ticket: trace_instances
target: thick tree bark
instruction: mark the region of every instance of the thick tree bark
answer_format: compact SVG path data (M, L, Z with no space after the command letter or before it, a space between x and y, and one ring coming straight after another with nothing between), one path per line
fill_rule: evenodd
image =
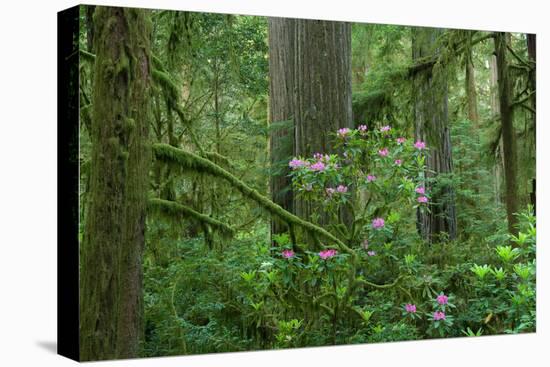
M448 124L448 113L447 84L443 70L436 74L433 68L428 68L414 74L413 81L414 108L415 118L415 139L426 141L429 148L426 161L427 170L426 177L432 177L437 179L437 175L453 173L450 131ZM454 190L449 186L440 186L437 192L433 191L436 185L432 185L429 189L432 193L431 213L418 211L418 225L420 233L426 241L431 242L446 238L455 239L457 235ZM413 62L428 57L438 53L436 40L441 31L430 28L413 28Z
M97 7L94 16L94 49L96 53L94 76L94 105L92 127L92 159L90 177L89 204L81 250L80 339L81 360L95 360L138 357L139 338L142 333L142 255L144 243L150 152L148 145L148 97L150 69L150 26L149 15L145 11L131 8Z
M294 43L295 19L283 18L268 18L269 55L269 77L270 81L269 100L270 148L271 170L270 192L272 200L287 211L293 212L293 198L289 174L288 161L293 153L294 129L292 120L294 116ZM287 226L279 219L274 217L271 222L271 234L277 234L288 230Z
M505 33L500 32L495 35L495 52L497 65L498 83L499 99L504 159L504 168L506 192L506 204L509 232L517 234L517 229L516 227L517 219L514 214L518 212L519 203L517 181L517 153L515 132L513 122L513 109L511 106L511 88L509 76L507 57L507 42Z
M343 127L352 127L351 60L351 24L343 22L295 19L269 19L270 45L270 122L293 120L294 129L275 129L271 136L271 155L273 163L295 156L309 157L318 152L329 153L334 152L331 134ZM277 203L301 217L310 220L313 214L323 213L313 208L311 203L292 196L286 189L290 184L287 178L289 168L284 168L282 174L274 177L271 184L272 196ZM291 149L283 144L290 136L292 138ZM343 220L348 221L349 214L344 209L341 215ZM319 221L323 224L327 220L321 214ZM281 230L280 225L276 223L274 230Z
M334 152L332 144L333 134L340 128L353 126L352 119L351 58L351 27L350 23L314 20L297 20L295 32L294 73L294 98L295 102L294 113L295 131L294 156L311 156L317 152L329 153ZM310 202L294 198L295 214L303 218L312 219L312 215L322 212L313 208ZM347 222L349 213L345 212L341 214L343 220ZM325 221L321 215L320 223Z

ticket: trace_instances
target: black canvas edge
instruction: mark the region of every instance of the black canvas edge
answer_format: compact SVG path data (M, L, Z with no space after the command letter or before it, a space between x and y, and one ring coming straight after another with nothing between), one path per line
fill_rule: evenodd
M78 92L79 82L79 21L80 5L57 12L57 152L57 262L57 354L79 361L79 242L78 237L79 215L79 96Z

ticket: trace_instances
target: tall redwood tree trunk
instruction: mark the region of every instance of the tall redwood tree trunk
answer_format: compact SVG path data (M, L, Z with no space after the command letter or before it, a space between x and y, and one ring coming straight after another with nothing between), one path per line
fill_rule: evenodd
M332 143L333 135L339 128L352 126L351 59L351 24L342 22L296 19L269 19L270 43L270 117L272 122L291 120L294 126L292 130L281 129L271 135L272 162L284 157L299 156L309 157L318 152L329 153L334 152ZM284 204L300 217L311 220L320 213L318 220L322 223L326 223L326 219L319 208L313 208L311 203L292 196L280 190L291 183L286 179L276 176L271 184L273 196L279 204ZM283 144L292 136L292 150ZM348 218L347 211L343 210L341 216L344 221Z
M269 77L270 81L269 100L270 147L271 173L270 190L273 201L288 211L293 212L293 198L288 163L293 154L294 132L294 76L294 37L296 20L287 18L268 18L269 55ZM277 218L273 217L271 224L271 234L277 234L288 230L287 226Z

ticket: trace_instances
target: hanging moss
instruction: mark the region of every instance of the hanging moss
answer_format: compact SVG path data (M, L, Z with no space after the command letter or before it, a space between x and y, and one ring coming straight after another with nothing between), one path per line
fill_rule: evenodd
M157 212L173 217L182 217L191 218L201 223L204 223L217 230L224 236L231 237L234 233L234 229L222 222L194 210L182 204L172 201L155 198L149 198L149 210L153 212Z
M232 174L209 160L194 154L171 146L166 144L153 144L152 148L156 158L162 161L174 163L182 167L183 169L208 174L224 179L246 197L254 201L271 214L276 216L290 225L296 225L311 233L315 233L324 238L331 241L343 251L351 254L355 254L353 250L347 246L339 239L329 232L322 228L302 219L287 211L244 183Z

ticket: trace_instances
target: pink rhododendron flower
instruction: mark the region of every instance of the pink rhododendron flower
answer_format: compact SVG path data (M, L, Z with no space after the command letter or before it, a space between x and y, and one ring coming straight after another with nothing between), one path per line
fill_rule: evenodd
M416 193L423 195L425 194L425 188L422 186L420 186L415 189Z
M367 175L367 182L371 182L376 180L376 176L372 175Z
M341 185L339 185L336 190L338 191L336 192L342 193L346 193L348 190L347 186Z
M416 313L416 305L412 304L406 304L405 307L406 312L412 313Z
M389 152L387 148L382 148L384 149L380 149L378 152L379 155L384 157L388 155Z
M439 305L444 305L448 303L448 296L447 296L443 294L439 294L436 299Z
M392 128L388 125L384 126L379 130L382 132L386 132L390 130Z
M419 140L415 142L414 147L420 150L425 149L426 147L426 146L425 142Z
M328 196L332 196L336 191L334 188L328 187L330 188L326 188L326 190L325 190Z
M446 319L446 316L444 312L441 311L437 311L433 313L433 318L435 321L444 320Z
M337 135L342 138L348 137L346 136L352 131L348 128L342 128L337 131Z
M400 144L404 143L406 140L404 137L400 137L396 139L397 143Z
M293 158L289 163L289 167L292 167L290 168L295 169L301 167L305 165L305 162L299 159Z
M375 256L376 254L376 252L374 251L369 251L367 252L368 256Z
M319 161L311 165L310 168L313 171L323 171L326 167L324 163Z
M369 242L368 239L365 239L362 244L363 248L366 250L367 250L369 246Z
M366 125L359 125L357 129L359 132L363 134L367 132L368 128Z
M398 159L394 161L395 165L401 166L400 165L402 164L402 160L400 159Z
M417 198L417 201L420 203L426 203L428 202L428 198L425 196L421 196Z
M281 254L284 258L288 259L294 257L295 255L294 251L289 249L285 249L287 250L283 250Z
M382 218L375 218L372 222L372 227L376 229L378 229L384 227L385 223L384 219Z
M325 260L334 256L337 254L337 251L333 249L327 249L319 252L319 256L324 260Z

